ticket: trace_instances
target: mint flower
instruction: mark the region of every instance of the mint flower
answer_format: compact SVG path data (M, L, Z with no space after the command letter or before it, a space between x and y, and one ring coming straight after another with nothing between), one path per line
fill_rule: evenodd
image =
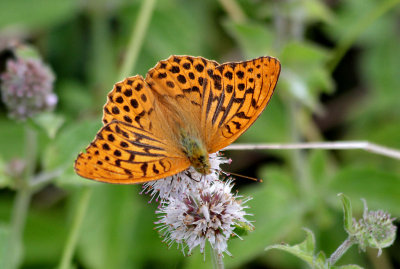
M30 58L27 59L21 58L15 59L8 59L5 72L0 75L1 83L1 93L2 99L8 110L10 117L21 120L31 117L40 112L50 110L54 108L57 102L57 97L53 92L53 88L54 76L52 72L41 60Z
M232 194L231 190L233 186L232 181L222 182L216 178L211 183L208 181L199 181L195 186L183 193L183 198L178 196L172 196L162 202L160 208L156 213L161 215L156 223L160 233L164 237L164 241L170 246L176 243L180 246L184 254L191 254L195 247L200 246L200 252L204 254L205 245L207 240L218 255L223 256L223 253L231 255L227 248L227 241L232 237L237 235L234 230L238 226L242 227L244 223L247 227L254 227L244 216L249 215L243 210L249 207L243 205L250 199L241 200L241 196Z
M171 197L183 197L184 194L191 190L196 188L199 181L206 182L211 185L215 180L218 180L219 174L221 170L220 165L224 163L230 163L230 160L223 157L218 152L209 155L209 159L212 173L208 175L203 175L199 173L192 167L184 171L172 176L162 179L145 183L143 185L143 191L140 193L150 194L152 201L155 197L157 202L159 199L162 201Z

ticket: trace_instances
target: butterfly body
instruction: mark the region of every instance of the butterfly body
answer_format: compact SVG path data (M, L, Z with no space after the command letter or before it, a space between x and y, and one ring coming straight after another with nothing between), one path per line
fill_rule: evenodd
M181 56L172 56L166 60L161 61L147 73L146 79L140 76L130 77L115 84L113 89L108 95L108 101L104 107L103 126L92 143L86 148L86 152L80 154L75 162L75 170L80 176L104 182L125 184L142 183L167 177L183 171L192 166L201 174L210 174L209 155L229 145L251 126L265 108L273 93L280 73L280 62L272 57L262 57L248 61L219 64L201 57Z
M211 173L210 167L209 156L207 150L205 146L201 141L201 140L195 137L188 135L186 131L181 130L181 143L183 151L187 157L190 162L190 164L194 167L196 171L202 174L206 175Z

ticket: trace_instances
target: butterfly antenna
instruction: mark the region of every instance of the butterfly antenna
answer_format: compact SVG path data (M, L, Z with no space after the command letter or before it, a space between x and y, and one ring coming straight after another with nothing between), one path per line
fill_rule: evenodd
M227 176L233 175L239 177L252 180L253 181L259 182L261 183L264 181L261 179L256 178L243 175L230 172L226 172L221 170L215 169L214 169L215 171L225 174Z

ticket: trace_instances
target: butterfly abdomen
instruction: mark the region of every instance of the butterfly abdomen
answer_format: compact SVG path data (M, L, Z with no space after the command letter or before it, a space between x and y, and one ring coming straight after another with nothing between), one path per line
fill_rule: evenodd
M197 171L202 174L209 174L211 173L208 153L205 146L200 140L193 136L188 134L187 132L181 131L181 137L180 142L182 146L182 150L189 160L191 164L195 169Z

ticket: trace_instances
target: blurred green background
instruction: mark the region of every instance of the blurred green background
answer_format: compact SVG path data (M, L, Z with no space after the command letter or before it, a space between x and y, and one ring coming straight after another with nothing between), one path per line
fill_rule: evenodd
M284 0L280 1L246 0L195 1L191 0L150 0L143 8L142 1L70 0L1 0L0 5L0 43L14 40L34 47L56 74L55 91L59 98L56 111L33 123L37 137L37 154L33 155L35 180L42 180L25 198L26 221L18 230L23 232L20 260L20 268L54 268L59 264L68 240L68 234L81 214L83 221L73 257L73 268L211 268L210 253L206 253L205 263L197 250L191 257L184 257L176 245L168 249L154 228L156 203L148 204L149 196L139 194L142 186L119 186L91 182L74 175L73 162L78 153L88 145L101 125L102 106L113 84L123 76L139 74L143 75L160 60L175 54L200 56L220 62L244 60L266 55L277 57L282 63L282 73L276 91L266 110L253 126L238 141L256 143L262 142L275 143L334 140L365 140L400 149L400 7L400 1L368 0ZM344 151L270 151L225 152L234 161L226 170L265 179L263 184L238 179L236 187L241 195L254 197L249 203L256 230L242 240L232 239L228 248L234 257L225 256L226 268L304 268L304 264L296 258L275 250L264 252L265 246L281 242L298 243L305 237L302 227L309 227L316 235L318 248L330 255L346 237L341 206L337 193L343 192L351 199L357 215L362 215L362 197L367 200L370 209L382 209L400 217L400 161L358 150ZM9 119L4 105L0 105L0 268L8 258L6 241L16 229L13 219L20 189L8 172L14 162L28 158L24 123ZM400 238L394 244L377 259L375 249L362 253L353 246L338 264L358 264L367 268L400 268ZM128 56L126 51L136 50L137 56L125 72L122 67Z

